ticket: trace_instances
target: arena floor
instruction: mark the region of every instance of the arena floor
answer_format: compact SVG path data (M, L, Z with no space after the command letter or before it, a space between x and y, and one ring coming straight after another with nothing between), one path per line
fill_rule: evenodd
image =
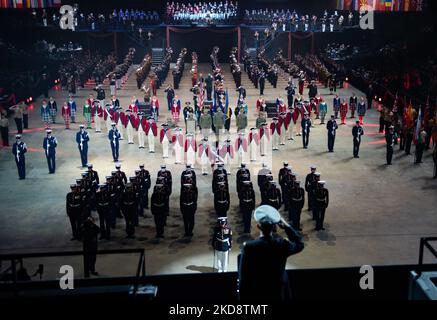
M420 237L437 235L436 198L437 180L432 180L432 161L430 152L425 152L423 165L413 165L413 156L408 156L396 149L392 166L385 166L385 139L378 131L378 113L374 109L366 115L359 160L353 158L351 130L355 119L348 119L347 126L339 127L334 153L327 153L326 129L317 120L311 132L309 148L303 149L300 137L290 141L272 156L272 170L275 177L286 159L298 176L298 180L304 180L310 165L315 164L330 193L330 205L326 212L325 231L316 232L307 210L302 213L303 233L306 247L303 252L288 259L287 268L311 268L416 263L418 259ZM30 113L30 129L23 134L23 141L27 143L29 151L26 157L27 179L19 182L15 163L9 147L0 149L0 254L74 250L80 250L82 243L70 241L71 229L65 210L65 196L69 188L82 171L79 154L75 141L75 133L81 121L72 125L72 130L65 130L60 115L53 129L58 141L56 174L49 175L41 143L45 134L39 115L40 98ZM155 231L153 219L147 210L147 218L141 218L134 240L125 239L124 220L119 218L112 240L99 242L99 249L146 248L146 270L148 274L212 272L213 251L209 243L211 230L216 222L211 187L212 175L202 176L197 167L199 196L194 235L190 243L183 239L183 223L179 209L180 174L185 166L176 165L171 157L166 163L173 175L173 192L171 197L170 212L164 239L157 243L154 239ZM131 176L140 163L144 163L152 175L153 184L162 161L159 143L154 155L123 140L120 147L121 169ZM106 133L97 134L90 130L89 160L102 178L114 168ZM231 209L228 214L234 233L234 243L229 264L229 271L236 271L239 249L245 239L242 235L242 222L237 210L238 206L234 173L230 177ZM102 275L132 275L136 270L136 255L100 256L97 261L97 270ZM81 269L80 258L60 258L56 260L35 259L29 263L29 273L39 263L45 263L45 277L53 277L62 264L72 264ZM249 111L249 127L255 123L255 102L259 95L243 73L243 85L247 88ZM132 95L142 96L135 86L133 77L118 94L122 106L127 106ZM191 100L189 66L187 66L180 87L176 92L183 102ZM266 84L265 98L274 100L279 95L285 98L285 78L279 82L277 90ZM231 105L235 106L236 94L228 65L223 65L225 81L229 89ZM161 106L160 123L168 117L164 88L157 93ZM54 90L50 92L60 106L68 93ZM81 106L91 90L79 90L75 101ZM332 109L332 98L326 88L318 88L328 102L328 116ZM339 91L340 96L349 99L352 92L362 94L350 86ZM262 163L249 164L253 180ZM11 119L10 130L10 142L14 141L15 125ZM199 68L205 75L210 69L209 64L201 64ZM253 223L251 237L257 237L258 233ZM260 201L259 191L255 182L256 200ZM166 82L173 83L170 74Z

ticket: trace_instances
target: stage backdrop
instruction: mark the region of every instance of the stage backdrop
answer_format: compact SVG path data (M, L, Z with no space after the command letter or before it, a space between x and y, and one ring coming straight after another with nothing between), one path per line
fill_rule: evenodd
M213 47L217 45L220 49L219 56L219 61L223 63L229 62L229 54L232 47L237 46L237 39L238 33L237 28L177 28L169 27L168 34L170 47L172 47L174 53L174 59L176 59L177 55L184 46L189 50L189 55L193 51L197 51L199 58L199 62L210 62L210 55ZM191 62L190 57L186 62Z

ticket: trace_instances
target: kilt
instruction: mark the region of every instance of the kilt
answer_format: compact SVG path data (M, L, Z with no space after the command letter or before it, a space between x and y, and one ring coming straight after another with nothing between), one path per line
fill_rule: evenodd
M42 121L45 122L51 122L51 117L50 113L46 112L48 113L43 113L42 116Z
M71 111L71 118L73 118L73 120L76 116L76 110L74 109L69 110Z

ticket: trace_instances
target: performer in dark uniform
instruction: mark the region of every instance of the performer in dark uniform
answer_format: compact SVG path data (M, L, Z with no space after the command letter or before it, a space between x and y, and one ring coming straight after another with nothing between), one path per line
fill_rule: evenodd
M251 180L247 180L241 182L240 190L238 195L239 197L239 203L240 211L243 215L244 233L250 234L251 226L251 221L252 213L255 208L255 194Z
M89 217L84 223L82 231L83 237L84 264L84 277L87 278L91 275L99 276L95 269L96 257L96 252L98 249L98 243L97 236L100 232L100 228L94 223L93 218Z
M193 184L184 184L181 189L180 202L180 207L183 218L185 232L184 237L193 237L193 230L195 222L195 213L197 209L197 202L198 192L197 187Z
M315 189L314 194L314 207L316 219L316 226L315 231L326 230L323 226L325 215L326 208L328 207L329 203L329 193L327 189L325 187L325 181L318 181L318 187Z
M334 152L334 146L336 134L336 130L338 129L338 126L336 122L335 117L334 115L331 115L331 119L328 121L326 126L328 137L328 151L330 152Z
M221 181L223 182L218 182L217 186L217 190L214 193L214 208L218 217L226 217L229 209L230 203L230 197L227 184L225 181Z
M49 172L49 174L54 174L55 172L56 167L55 163L56 159L56 153L57 141L56 137L55 137L51 135L52 131L51 129L46 129L47 135L48 136L44 138L43 143L43 148L45 149L45 153L47 160Z
M162 170L158 171L157 177L163 177L165 180L165 185L168 189L168 196L170 196L172 192L172 175L170 171L166 169L166 165L161 165L161 169Z
M241 252L239 267L239 293L241 301L277 301L286 299L288 297L284 293L289 286L287 277L285 271L286 258L303 250L304 246L301 235L282 219L278 211L272 207L268 206L260 206L255 211L254 216L257 223L257 227L261 230L262 234L260 238L245 243ZM276 234L277 227L283 229L287 236L288 240L284 239Z
M238 193L243 181L242 177L243 175L247 175L246 179L244 180L249 180L250 182L250 172L247 168L245 163L241 163L240 167L237 172L236 175L236 183L237 193Z
M308 147L310 133L310 129L312 125L312 123L308 113L305 113L305 115L301 122L302 131L303 147L305 149L309 148Z
M227 272L229 257L229 252L232 247L232 230L228 223L227 217L219 217L213 232L212 245L214 252L214 269L216 269L220 272Z
M197 184L196 178L196 174L194 170L193 168L192 170L192 164L187 164L186 167L186 169L182 172L181 177L181 185L183 178L182 177L188 174L191 174L192 178L192 183L195 187Z
M391 165L392 163L393 150L395 142L395 139L397 139L396 133L394 131L394 126L390 126L388 131L385 136L386 140L386 147L387 151L386 155L387 165Z
M79 234L82 221L82 198L78 184L70 184L71 191L66 195L66 208L67 214L69 218L72 230L72 240L79 240L80 238Z
M302 230L300 227L300 222L301 212L304 205L305 199L305 193L304 189L300 185L300 181L294 181L291 187L288 191L289 195L288 197L289 201L289 207L288 205L289 213L289 219L292 223L293 228L300 231Z
M260 95L263 95L264 91L265 83L265 76L264 72L261 72L260 76L259 74L259 80L258 78L259 85Z
M89 137L88 132L85 131L84 127L81 123L80 127L80 131L76 133L76 140L80 154L81 159L82 167L86 167L86 166L88 162L88 145Z
M312 194L313 192L312 187L314 183L315 180L316 166L312 166L310 167L311 171L309 174L307 174L305 181L305 191L307 192L308 204L308 211L312 211L312 198L313 200Z
M286 178L288 175L289 170L291 170L291 168L289 166L287 161L284 161L283 164L283 169L282 167L279 171L278 178L278 182L281 188L282 198L283 203L286 211L287 209L288 211L288 204L286 188L287 188L286 183Z
M124 217L125 218L127 238L131 238L131 239L135 238L135 216L137 213L137 208L138 206L136 194L135 194L132 183L126 183L126 188L122 195L121 202L121 206Z
M143 208L148 209L149 209L148 200L148 192L150 188L151 184L150 174L149 171L144 169L144 164L140 164L139 166L140 170L139 174L140 182L142 186L141 191L142 189L142 192L140 196L141 198Z
M154 217L155 224L157 233L155 238L164 238L164 227L166 223L167 214L169 209L168 206L168 196L166 192L164 184L156 184L153 192L151 198L151 212Z
M100 239L105 239L110 240L110 195L108 189L108 184L100 184L99 189L96 193L96 205L97 211L99 218L100 230L101 232Z
M266 204L271 206L278 210L280 209L282 201L281 196L281 192L274 181L270 181L269 186L266 188L265 193L265 202L262 204Z
M359 158L359 149L361 142L361 137L364 133L364 131L362 127L359 123L359 121L356 121L356 125L354 126L352 130L353 140L353 154L354 158Z
M112 152L113 160L115 162L117 162L119 157L119 140L121 139L121 135L117 128L115 123L113 123L111 124L111 128L109 131L108 135L108 139L109 139Z
M20 180L26 179L25 178L26 174L25 165L25 154L27 151L27 145L23 142L21 140L21 135L17 133L16 138L16 142L13 144L12 149L12 153L14 156L18 171L19 179Z

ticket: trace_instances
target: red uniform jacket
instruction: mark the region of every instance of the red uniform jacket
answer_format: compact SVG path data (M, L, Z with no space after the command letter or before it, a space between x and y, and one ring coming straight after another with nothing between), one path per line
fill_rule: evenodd
M268 140L270 139L270 135L269 131L270 131L266 126L265 130L262 126L259 130L259 136L260 140L265 134Z
M287 107L284 103L280 103L282 104L279 104L278 109L278 114L283 113L281 112L285 112L287 111Z
M62 108L62 115L63 117L68 116L70 117L71 115L71 110L69 106L65 107L64 105Z
M341 103L340 106L340 115L342 116L346 116L348 111L348 105L345 101L344 103Z
M191 142L188 138L185 140L184 147L184 151L187 152L190 145L191 145L192 149L196 152L197 152L197 146L196 142L194 138L191 139Z
M167 128L167 129L162 128L160 131L160 142L162 143L164 137L165 135L170 143L172 140L172 136L171 129Z
M158 108L159 110L159 103L158 99L151 99L150 101L150 105L151 107L155 106L157 110Z
M230 145L225 145L221 148L220 153L220 157L224 158L227 153L229 153L229 156L232 158L234 158L234 150L233 146L229 144Z
M262 99L260 100L259 98L256 102L256 107L258 112L259 111L261 107L264 102L264 100Z
M116 111L118 112L112 112L112 118L113 120L117 125L119 118L124 125L125 114L124 112L120 112Z
M135 116L136 115L130 114L132 115L126 115L122 121L125 128L128 126L129 122L131 123L133 128L136 128L137 124L137 120Z
M175 103L172 104L171 111L172 113L176 113L179 114L180 112L180 102L178 99L178 103L175 104Z
M146 132L147 128L147 119L143 117L142 119L141 117L141 121L139 118L137 119L135 128L138 132L139 129L140 124L141 125L144 132Z
M209 158L210 156L210 146L207 144L205 144L205 148L202 142L200 142L198 146L199 152L198 151L198 155L200 158L205 150L205 152L207 157Z
M108 108L109 109L103 109L102 107L102 111L105 122L106 121L108 117L109 116L112 121L113 118L113 114L112 110Z
M152 133L156 138L157 134L157 126L155 122L151 123L147 122L146 127L146 135L150 134L149 133L150 128L152 131Z
M273 121L270 125L270 129L272 136L275 132L276 129L277 134L280 135L281 135L281 129L279 121L275 124Z
M97 112L98 117L103 117L103 108L99 105L94 104L92 107L92 116L95 116L96 112ZM105 119L106 121L106 116Z
M138 113L138 108L136 104L130 104L128 108L134 113L136 113L134 114Z
M278 123L281 128L284 127L285 130L288 130L288 127L291 120L291 113L287 113L284 117L280 116L278 120Z
M238 151L241 145L242 147L244 152L247 152L248 144L248 142L246 138L244 137L242 138L238 137L235 142L235 151Z
M249 145L252 141L253 139L258 146L259 143L259 136L257 132L252 133L251 131L249 134Z
M179 135L175 134L173 134L171 141L174 145L174 143L178 143L181 147L184 146L184 136L181 132Z

